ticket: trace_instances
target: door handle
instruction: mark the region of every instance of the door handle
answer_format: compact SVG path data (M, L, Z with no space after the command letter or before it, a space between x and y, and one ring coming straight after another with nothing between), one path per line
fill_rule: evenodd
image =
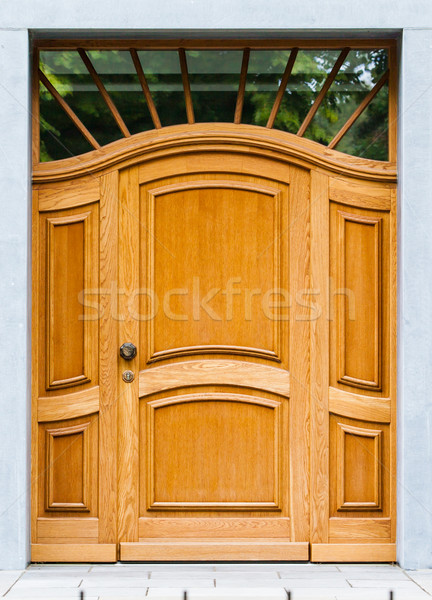
M124 342L120 348L120 355L123 359L127 360L131 360L136 357L137 353L137 349L135 345L133 343L129 342Z

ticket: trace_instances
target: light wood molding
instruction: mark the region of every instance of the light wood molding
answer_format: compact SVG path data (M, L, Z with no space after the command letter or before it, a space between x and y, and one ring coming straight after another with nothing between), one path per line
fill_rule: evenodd
M342 423L338 423L336 451L337 471L337 511L359 511L382 510L382 461L381 457L382 453L382 430L367 429ZM355 463L347 454L347 439L349 435L352 439L356 439L358 445L362 445L361 438L370 438L373 442L373 450L369 452L369 460L371 464L369 476L369 482L372 486L372 491L373 497L369 498L357 498L354 500L347 499L347 489L349 486L347 479L349 473L351 479L358 477L352 470Z
M95 413L99 411L99 403L100 389L98 385L94 387L67 394L38 398L38 422L58 421L91 414Z
M396 182L395 164L350 156L334 150L328 149L320 144L293 134L251 125L216 123L200 124L179 125L136 134L127 140L118 140L104 147L77 157L35 165L33 169L33 182L38 183L54 181L61 181L93 173L116 166L122 167L169 155L184 154L196 151L203 152L211 152L228 149L248 154L268 155L288 163L293 162L303 166L320 167L332 173L383 182Z
M290 394L290 374L285 370L255 363L242 362L233 360L197 360L170 364L146 369L139 373L139 396L144 397L160 391L183 387L192 381L194 385L235 385L260 390L266 390L288 398Z
M60 543L50 544L31 544L31 560L34 562L50 562L57 563L61 562L76 563L90 562L113 563L117 561L117 548L116 544L93 544L89 543L71 544L70 543L64 544Z
M163 540L143 539L136 543L120 543L120 560L129 561L177 561L200 561L229 560L260 561L260 560L305 561L309 559L309 544L305 542L288 542L285 538L279 539L275 538L257 539L238 539L234 541L230 538L213 540L204 538L196 539L167 539Z
M373 422L389 423L391 419L391 398L371 396L366 396L346 391L339 388L329 387L329 411L334 414L356 419L360 419Z
M350 563L367 562L396 562L396 543L390 543L386 544L380 543L324 543L322 544L311 544L311 562L333 562Z

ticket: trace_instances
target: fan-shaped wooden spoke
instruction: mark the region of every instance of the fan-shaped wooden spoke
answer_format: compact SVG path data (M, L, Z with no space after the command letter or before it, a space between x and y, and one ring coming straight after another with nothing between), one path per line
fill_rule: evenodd
M182 47L178 50L181 69L182 79L184 91L186 110L188 123L191 124L195 123L195 119L191 94L190 84L188 71L187 62L185 51Z
M100 144L96 140L82 122L76 114L62 97L42 71L38 68L39 79L65 112L77 128L92 146L96 149L100 148Z
M292 49L283 75L280 83L276 98L269 117L268 121L266 125L267 128L272 128L274 124L276 117L282 101L283 96L297 56L299 48L296 47Z
M138 78L144 94L149 110L153 123L156 129L161 128L161 122L158 115L144 72L136 49L130 49L130 53L137 73Z
M130 137L130 133L119 112L104 86L91 61L84 50L82 48L78 48L78 52L87 69L105 102L112 114L124 137Z
M244 49L241 70L240 79L234 118L234 123L239 124L241 121L246 83L246 82L250 52L249 48Z
M338 58L319 93L304 120L297 133L298 136L303 136L320 106L326 94L336 77L348 54L351 48L347 47L343 49Z
M358 107L331 141L328 146L329 148L333 148L337 145L359 117L364 111L381 89L389 79L389 71L387 70L380 79L371 90Z

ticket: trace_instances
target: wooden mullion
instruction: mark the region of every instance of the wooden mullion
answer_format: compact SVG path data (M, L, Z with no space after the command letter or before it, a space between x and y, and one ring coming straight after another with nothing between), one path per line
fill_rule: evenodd
M32 116L32 161L33 165L40 163L40 111L39 88L39 52L38 48L34 47L33 50L32 77L32 100L31 104Z
M243 52L243 56L241 70L239 86L237 98L236 106L235 110L234 123L239 124L241 121L243 107L246 82L249 60L250 52L250 48L245 48Z
M328 148L334 148L340 141L371 102L377 94L389 79L389 71L387 70L380 79L370 91L358 107L349 118L343 126L331 141L328 146Z
M326 94L337 75L350 50L350 46L343 49L338 58L318 95L304 120L297 133L298 136L303 136L308 127L320 106Z
M397 46L395 45L389 48L389 87L388 110L388 120L389 134L388 138L389 152L388 158L390 162L396 163L397 157L397 135L398 91L398 71L397 50Z
M298 53L299 48L297 47L292 49L283 75L281 81L274 104L271 111L268 121L266 125L267 128L272 128L280 106L290 76Z
M99 144L82 122L76 114L62 97L42 71L38 68L39 79L58 103L72 121L77 128L90 144L96 149L100 148Z
M153 123L155 128L158 129L162 127L160 119L149 88L138 54L136 49L131 48L130 52L137 74L140 83L146 100Z
M323 49L330 49L339 50L343 47L348 46L352 49L365 49L388 48L395 47L396 41L391 38L355 39L350 38L342 39L289 39L285 38L281 39L239 39L235 39L126 39L122 40L114 39L65 39L43 39L35 40L34 45L40 49L57 50L77 49L79 47L91 50L127 50L131 48L142 49L166 49L177 50L180 46L186 49L206 50L210 49L221 50L249 48L252 50L257 49L276 49L289 50L295 47L306 50Z
M187 65L187 61L184 47L178 49L184 92L186 109L188 123L191 124L195 123L194 113L192 99L191 94L189 77Z
M125 137L129 137L130 133L119 112L104 86L92 63L83 48L76 48L79 54L93 80L115 120L121 131Z

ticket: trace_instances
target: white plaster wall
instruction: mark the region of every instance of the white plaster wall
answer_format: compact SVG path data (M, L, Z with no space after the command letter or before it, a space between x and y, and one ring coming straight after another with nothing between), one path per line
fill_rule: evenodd
M432 168L432 0L256 0L121 0L3 0L0 4L0 412L0 568L23 568L29 557L29 497L28 474L29 455L28 334L30 307L28 299L29 211L29 84L28 29L40 35L43 30L58 32L59 37L80 33L111 37L129 35L172 35L180 30L182 35L258 35L264 38L284 31L287 36L330 35L375 36L383 32L403 30L399 167L401 172L400 199L401 230L399 256L400 282L399 358L398 559L405 567L432 567L432 397L430 384L432 369L432 189L430 184Z

